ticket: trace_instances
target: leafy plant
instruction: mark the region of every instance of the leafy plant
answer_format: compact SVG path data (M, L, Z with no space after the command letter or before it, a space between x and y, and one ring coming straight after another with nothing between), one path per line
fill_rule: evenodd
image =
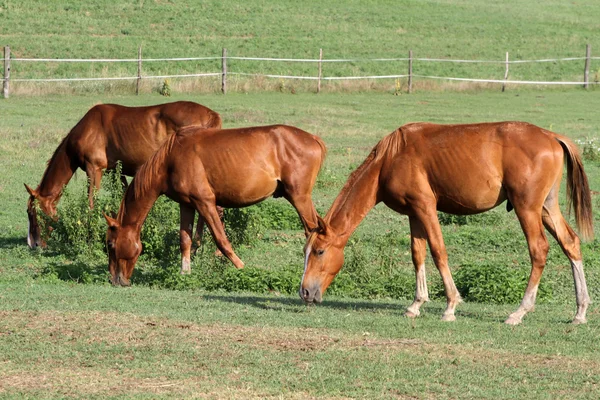
M502 266L487 264L465 264L458 269L454 274L454 280L457 287L463 298L468 301L498 304L518 303L522 298L528 279L529 275L527 271L523 269L509 268ZM538 298L541 300L549 300L552 296L551 291L543 281L538 288Z
M163 95L161 96L169 97L171 96L171 92L170 81L167 79L166 78L163 82L163 83L159 90L159 94Z

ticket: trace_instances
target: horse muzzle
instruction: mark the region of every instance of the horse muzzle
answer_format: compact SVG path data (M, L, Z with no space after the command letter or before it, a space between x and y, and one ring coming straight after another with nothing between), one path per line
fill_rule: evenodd
M304 302L308 304L317 303L322 303L322 294L319 286L314 286L310 288L305 288L301 287L299 291L299 295Z

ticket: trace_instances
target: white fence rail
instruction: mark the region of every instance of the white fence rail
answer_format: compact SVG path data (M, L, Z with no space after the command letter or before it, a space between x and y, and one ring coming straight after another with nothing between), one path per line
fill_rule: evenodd
M138 93L141 80L173 78L212 77L221 76L223 93L226 93L227 76L262 77L284 79L311 80L318 81L318 92L321 86L321 81L329 81L371 79L389 79L408 78L408 91L411 93L413 78L483 83L500 83L504 86L508 84L513 85L583 85L586 89L589 85L600 84L596 81L589 82L589 69L591 60L600 60L600 57L591 57L591 45L586 45L586 57L574 57L522 60L509 60L507 52L505 60L474 60L412 57L412 50L407 58L371 58L323 59L321 50L319 59L309 59L227 56L227 51L223 48L223 55L219 57L146 58L141 58L141 47L138 53L138 58L122 59L103 58L99 59L45 58L11 58L9 45L4 47L4 61L3 92L5 98L9 98L10 88L10 82L61 82L137 80L136 93ZM102 77L44 78L10 78L11 63L138 63L138 73L134 76ZM559 62L571 62L573 61L585 62L582 81L573 81L511 80L507 79L510 64L517 64ZM426 75L417 74L413 73L413 61L437 63L505 64L505 79L489 79ZM408 70L405 74L351 76L322 76L321 67L323 63L389 62L400 62L408 62ZM319 63L319 76L286 75L263 73L253 73L227 70L227 60L246 61L287 62L300 63ZM163 75L142 75L142 63L161 62L208 61L221 61L221 71Z

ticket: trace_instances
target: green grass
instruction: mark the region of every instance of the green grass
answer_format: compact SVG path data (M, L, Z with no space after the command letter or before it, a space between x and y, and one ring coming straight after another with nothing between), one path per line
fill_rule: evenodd
M326 59L352 58L357 59L407 57L410 48L416 57L491 60L504 60L507 50L512 60L583 57L587 42L595 49L600 48L596 33L598 26L595 16L600 12L600 4L591 0L574 3L555 0L543 2L514 0L495 3L487 1L412 0L367 2L361 1L283 1L265 2L261 0L196 2L190 1L143 1L113 2L102 0L88 3L2 0L0 4L0 44L11 45L13 57L52 58L136 58L138 47L142 45L144 58L185 57L220 57L222 48L227 48L230 56L290 58L317 58L321 47ZM13 62L12 78L136 76L137 63L37 63ZM515 80L582 80L583 60L577 61L511 65L509 77ZM504 64L466 64L414 62L414 74L503 79ZM344 76L393 75L407 73L407 62L354 62L348 63L325 63L323 69L324 76ZM228 60L229 72L253 72L317 76L316 63L278 63L254 61ZM220 60L187 62L145 62L143 68L146 75L220 71ZM315 85L294 81L254 82L249 86L234 80L229 87L234 90L268 87L288 90L294 86L314 90ZM115 82L109 84L77 83L78 90L131 90L129 83ZM595 59L591 66L591 80L597 79L600 63ZM218 86L218 78L207 78L205 85L215 90ZM381 83L388 91L394 87L393 79ZM61 86L55 82L42 86L48 91ZM379 84L367 83L358 87L367 89ZM329 83L324 88L336 88L339 84ZM438 84L420 83L427 88ZM14 89L22 86L15 82Z
M139 287L121 290L103 286L86 286L69 284L47 285L30 281L22 286L1 285L0 322L0 374L4 377L0 387L7 396L20 397L51 398L67 396L104 398L109 396L135 398L160 397L241 398L460 398L595 398L600 382L600 366L597 355L598 322L594 319L587 326L573 327L565 323L565 307L539 307L522 326L514 328L501 324L503 316L511 308L466 304L462 306L457 323L447 325L438 319L443 304L435 303L427 307L423 317L413 321L400 316L403 304L389 301L369 302L332 299L322 306L306 308L287 296L159 291Z
M260 293L207 292L196 288L208 270L232 280L289 272L294 292L302 276L302 232L294 230L268 230L255 245L235 248L249 269L241 274L214 258L209 246L194 262L192 276L178 277L176 256L168 262L168 271L152 260L141 260L131 289L115 289L107 285L107 259L102 253L72 258L56 251L30 251L25 244L27 193L21 184L38 185L46 161L63 136L94 103L107 102L135 105L163 102L162 96L86 96L15 98L0 102L0 205L0 377L0 396L46 398L70 397L104 397L310 398L518 398L597 397L600 372L598 361L599 313L596 303L590 307L587 326L573 327L568 324L576 309L568 261L553 240L543 283L550 293L518 328L508 327L501 323L518 304L491 305L466 302L457 307L457 323L446 324L439 321L443 307L440 280L429 258L427 266L433 302L424 306L424 316L414 321L401 317L413 294L410 290L394 300L377 290L386 277L395 276L390 285L414 284L406 219L381 205L372 210L352 238L346 254L348 262L321 306L305 308L297 298L262 288ZM404 123L422 120L447 123L522 119L567 135L590 146L598 137L600 99L591 91L565 90L540 92L421 93L398 96L383 93L327 94L289 94L173 95L173 100L186 99L200 102L221 113L226 127L281 123L293 124L323 137L330 151L313 194L318 210L324 214L348 176L380 138ZM468 219L466 226L450 223L443 226L451 267L456 271L462 265L486 265L522 273L530 270L525 241L514 215L502 208ZM583 245L586 273L592 300L600 299L600 262L598 239ZM585 165L593 191L600 187L600 163L587 160ZM72 195L84 194L84 176L80 171L68 189ZM281 207L289 207L282 199L270 201ZM596 223L598 219L598 197L594 197Z

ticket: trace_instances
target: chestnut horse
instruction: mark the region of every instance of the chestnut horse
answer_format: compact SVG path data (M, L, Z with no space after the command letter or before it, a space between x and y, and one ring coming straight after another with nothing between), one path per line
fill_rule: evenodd
M447 255L437 214L438 210L451 214L466 215L487 211L508 200L507 211L514 209L527 240L532 266L529 281L519 308L506 319L507 324L519 324L526 313L534 308L538 286L546 261L549 245L544 232L544 226L557 241L571 263L578 310L572 323L585 323L589 298L584 273L579 239L560 212L558 201L564 159L567 166L567 196L574 209L576 222L584 239L591 238L593 234L590 190L578 150L568 138L521 121L462 125L443 125L416 123L403 126L381 140L358 169L352 173L323 220L319 219L319 226L307 239L305 250L305 268L299 294L305 302L320 302L325 291L341 268L344 261L343 250L350 236L372 207L381 201L392 209L409 217L412 257L416 275L416 290L414 302L407 308L406 316L418 317L420 307L428 298L424 262L428 242L433 260L442 278L448 304L441 319L448 321L455 320L454 309L461 299L450 273Z
M77 168L83 169L89 178L89 203L92 208L94 188L99 190L103 170L115 168L117 161L121 161L123 174L133 176L139 168L159 147L167 137L183 126L193 125L208 128L222 128L220 115L206 107L192 102L180 101L160 105L141 107L129 107L113 104L97 105L90 109L62 141L49 161L40 183L35 190L25 184L29 197L27 207L29 221L27 239L29 247L34 248L43 244L37 220L35 203L36 199L40 208L45 214L54 218L56 214L56 206L61 196L63 188L69 181Z
M107 238L107 247L109 255L109 268L113 285L129 285L135 264L142 249L140 238L141 227L153 204L160 195L165 194L181 205L180 244L182 256L182 272L190 268L191 225L195 209L198 211L209 227L218 248L237 268L242 268L244 264L234 252L217 214L217 206L239 208L257 203L269 197L285 197L296 210L304 226L305 234L317 227L317 214L311 198L311 192L326 154L326 148L321 139L297 128L283 125L268 126L222 130L200 130L196 128L185 128L169 138L155 154L141 167L126 192L116 219L104 215L108 223Z

